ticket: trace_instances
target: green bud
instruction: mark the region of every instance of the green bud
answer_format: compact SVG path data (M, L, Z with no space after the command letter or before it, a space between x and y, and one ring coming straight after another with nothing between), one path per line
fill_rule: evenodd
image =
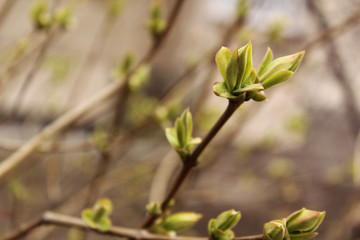
M292 75L298 68L303 58L305 52L303 51L295 54L282 57L278 58L271 62L272 58L272 53L269 48L268 51L264 58L264 59L258 70L258 74L260 81L264 87L265 90L270 87L285 81L289 79Z
M114 18L119 16L122 12L124 8L125 4L125 0L109 0L108 3L108 12L109 16L113 17Z
M129 82L129 87L132 91L136 91L143 87L148 81L150 77L150 75L151 69L149 65L140 65L136 70L134 74L130 77ZM127 61L133 61L129 59L124 62L124 70L126 66L125 65ZM125 70L128 71L128 70L129 69Z
M239 49L237 48L233 51L223 47L220 49L216 55L216 62L221 75L224 80L224 82L215 83L213 89L215 94L222 97L239 101L243 101L245 98L243 93L260 90L264 89L257 76L255 69L252 68L252 47L251 43L250 43Z
M61 8L57 9L54 15L54 21L60 28L68 30L74 22L74 19L71 10L68 8Z
M107 132L101 129L97 129L93 132L92 137L90 140L91 144L96 147L99 151L103 152L107 151L110 145L108 140L108 136L109 137Z
M195 213L191 212L180 212L182 213L177 213L170 216L164 220L161 224L162 227L168 231L180 231L185 230L193 226L194 225L201 219L202 215L200 214Z
M315 231L319 226L322 222L325 216L325 211L322 212L309 210L308 210L304 208L300 210L293 213L289 216L287 217L286 222L286 226L290 235L296 235L302 233L311 233Z
M220 230L224 232L231 229L235 226L236 226L239 221L241 217L241 213L237 211L233 210L229 210L229 211L224 212L219 215L216 220L216 223L215 228Z
M163 7L161 3L159 2L154 2L151 7L150 12L150 18L147 24L147 27L149 31L155 38L159 36L164 32L167 27L167 22L162 18L163 12Z
M111 214L113 209L112 202L108 199L100 199L102 200L98 200L93 208L93 214L94 220L96 219L100 219L106 217L107 217Z
M50 28L51 24L51 20L52 20L49 12L48 11L48 4L46 1L40 0L42 1L36 1L31 10L31 18L36 28L41 29L46 29Z
M190 154L192 150L195 145L201 142L201 138L192 138L192 116L188 108L186 108L181 115L175 122L174 128L166 128L165 132L167 138L169 142L176 150L181 157L184 162Z
M146 209L149 214L156 216L158 216L162 214L162 212L160 204L156 202L152 202L147 205L146 204Z
M242 20L247 17L249 11L248 0L238 0L237 11L237 18L238 20Z
M109 230L112 224L111 225L111 221L109 218L110 213L111 215L112 209L112 204L110 200L108 199L103 199L98 201L92 209L89 208L82 211L82 219L85 223L87 225L91 228L95 229L102 232L105 232Z
M130 70L133 65L135 58L134 54L130 52L131 53L127 53L124 57L117 65L112 71L111 76L115 79L119 80L123 78ZM139 67L140 69L143 68L145 69L140 70L140 74L139 72L136 74L141 75L143 75L144 74L146 69L142 66L146 66L148 65L143 65ZM138 82L138 80L133 80L134 82ZM139 77L134 77L137 78Z
M286 228L284 222L278 220L274 220L265 224L263 230L263 235L265 240L281 240L286 239L287 233Z

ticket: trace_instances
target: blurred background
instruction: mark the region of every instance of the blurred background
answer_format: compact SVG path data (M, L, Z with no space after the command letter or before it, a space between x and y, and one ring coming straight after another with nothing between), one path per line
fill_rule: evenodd
M169 127L185 107L189 106L195 121L195 136L203 137L225 109L227 101L212 94L212 83L222 81L214 60L216 51L222 46L233 48L252 42L254 64L257 68L269 45L276 58L306 49L305 58L297 73L290 81L267 92L268 100L264 102L248 102L241 107L211 143L199 160L199 165L190 175L177 196L174 211L195 211L203 214L202 220L184 235L207 236L207 220L230 208L241 211L242 219L234 231L239 236L261 233L263 224L273 219L285 217L292 212L303 207L327 212L324 222L318 230L320 234L316 239L360 239L360 112L358 91L360 87L359 67L360 37L360 0L333 1L327 0L242 0L185 0L174 23L149 61L143 61L154 41L148 29L152 0L47 0L50 14L64 7L71 9L72 17L66 26L48 29L34 25L34 7L38 2L30 0L0 0L0 161L4 161L30 138L67 111L87 101L107 87L123 81L131 63L142 63L131 79L125 97L116 93L97 104L58 134L40 144L35 151L0 182L0 231L2 235L48 210L80 217L81 210L94 204L97 199L108 197L114 203L113 225L138 228L145 216L145 206L149 201L161 201L182 162L165 139L164 128ZM33 231L24 239L70 239L114 239L89 232L85 234L77 229L43 226ZM175 0L156 1L163 7L162 19L167 20L176 5Z

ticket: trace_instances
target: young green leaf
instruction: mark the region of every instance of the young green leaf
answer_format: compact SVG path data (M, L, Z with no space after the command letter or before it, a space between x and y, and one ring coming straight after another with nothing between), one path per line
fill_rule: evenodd
M175 128L167 128L166 127L165 132L167 139L171 145L175 148L180 148L180 144L178 140L177 133Z
M236 85L236 81L238 73L238 63L239 59L238 54L238 48L235 48L235 49L232 54L231 58L228 65L226 69L227 88L231 93L233 91Z
M180 212L182 213L177 213L170 216L165 219L161 224L162 227L167 230L171 230L176 232L185 230L193 226L194 225L201 219L202 215L200 214L195 213L191 212Z
M258 69L258 75L259 77L263 75L267 69L273 58L273 56L272 52L270 48L268 48L266 53L261 63L259 68Z
M268 78L263 81L262 84L264 88L265 89L269 88L273 86L283 82L289 79L293 74L293 72L289 71L282 71L275 73L275 74Z
M226 71L228 65L232 55L232 51L230 49L223 47L217 52L215 59L220 73L224 81L227 82Z

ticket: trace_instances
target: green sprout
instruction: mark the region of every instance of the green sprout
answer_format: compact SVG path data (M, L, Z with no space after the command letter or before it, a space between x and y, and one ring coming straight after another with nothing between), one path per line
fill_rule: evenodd
M95 205L91 210L90 208L82 210L82 219L85 223L87 225L91 228L97 230L101 232L105 232L109 230L110 229L112 224L110 218L109 220L109 216L112 212L113 207L111 201L108 199L102 199L98 201L97 201Z
M216 56L217 65L224 82L216 82L213 88L216 95L236 101L245 101L252 99L256 101L262 101L266 99L266 94L262 91L289 79L298 68L304 55L303 51L298 53L273 60L273 55L271 49L269 48L260 66L257 71L253 68L252 55L252 46L250 43L239 49L237 48L233 51L227 48L223 47L219 50Z
M178 119L177 117L174 128L166 128L166 136L169 142L175 149L181 157L184 163L185 163L192 150L195 145L201 142L201 138L192 138L192 125L193 127L192 119L192 115L187 107Z

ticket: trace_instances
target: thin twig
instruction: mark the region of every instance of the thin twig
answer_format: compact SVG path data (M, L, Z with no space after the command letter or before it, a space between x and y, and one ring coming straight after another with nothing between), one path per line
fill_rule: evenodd
M110 236L123 237L132 239L143 240L206 240L210 238L206 237L184 237L186 236L169 237L150 233L145 230L114 226L105 232L101 232L90 228L79 218L52 212L45 212L41 217L27 224L22 225L19 229L0 239L3 240L12 240L17 239L24 236L33 230L42 225L52 225L64 227L75 227L83 229L91 230L101 235L106 235ZM263 235L255 235L253 236L237 237L233 240L259 240L263 239Z
M161 47L167 37L179 14L185 1L186 0L177 0L174 5L167 21L168 25L162 34L155 39L151 48L142 60L138 65L139 66L142 64L151 62L157 54L158 51ZM130 91L129 86L128 88L129 79L124 80L126 86L119 91L117 100L115 106L116 112L113 121L113 126L117 126L120 127L124 119L124 115L126 111L127 102Z
M32 82L42 63L46 55L47 51L51 44L55 36L56 31L50 31L46 37L46 39L41 47L38 55L34 61L34 62L22 85L21 85L20 89L15 98L13 110L12 110L10 115L11 117L17 115L18 111L20 111L26 89L29 87Z
M11 12L11 10L15 4L16 2L16 0L6 0L5 3L4 2L0 11L0 30L2 26L9 13Z
M116 109L113 121L113 125L110 130L107 142L113 142L119 132L118 130L121 126L125 118L125 113L127 109L127 101L130 93L128 85L129 83L129 79L124 80L125 84L124 88L120 91L118 99L118 103ZM106 174L109 165L111 160L111 147L106 151L101 152L101 158L98 163L95 174L91 181L92 183L87 197L84 204L89 205L93 197L96 196L98 188L101 186L101 183L94 184L97 182L98 178ZM170 29L172 28L176 18L182 7L184 0L177 0L177 1L171 13L168 21L169 23L167 30L161 35L161 37L154 42L153 46L149 52L152 55L147 55L139 62L138 66L142 63L146 62L150 62L156 55L162 45L157 42L162 42L166 37Z
M341 87L344 93L344 96L346 113L353 138L355 139L360 128L360 114L357 108L356 103L356 97L351 85L351 81L347 74L337 47L334 41L331 36L328 38L327 61L329 66L335 77L335 78ZM322 29L328 30L328 23L320 7L315 3L317 2L310 0L306 1L309 9L316 19L318 23Z
M167 207L169 202L176 194L191 170L197 165L197 161L199 156L203 152L206 147L219 131L236 110L243 102L239 102L229 101L228 105L225 111L209 132L203 140L197 147L194 151L188 158L182 168L181 171L174 182L171 188L164 199L161 204L161 209L164 211ZM159 216L151 215L146 218L141 227L146 228L150 227Z

